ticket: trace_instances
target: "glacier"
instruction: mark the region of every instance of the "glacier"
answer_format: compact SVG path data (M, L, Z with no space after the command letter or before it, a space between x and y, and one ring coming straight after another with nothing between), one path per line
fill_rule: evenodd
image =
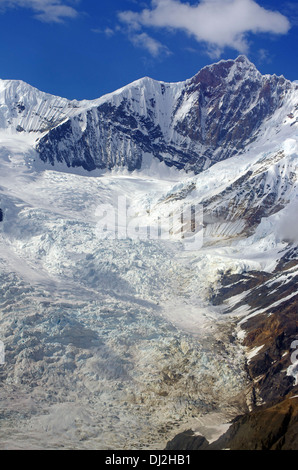
M98 100L78 102L45 94L20 81L0 81L0 204L3 214L0 230L1 299L0 338L5 348L5 363L0 365L1 449L161 449L180 431L190 427L214 436L214 425L223 430L230 419L250 409L253 399L251 382L245 365L262 349L261 345L250 349L243 342L246 335L243 325L252 318L298 296L296 291L281 293L269 305L255 306L243 301L254 295L253 288L228 296L224 302L212 302L221 291L223 280L253 272L269 276L264 284L271 294L297 277L297 265L293 263L283 271L277 271L280 264L297 246L297 190L298 86L280 77L263 76L242 56L235 61L222 61L201 71L195 78L174 85L155 81L146 77ZM180 212L181 204L189 207L195 204L203 208L203 247L188 250L178 228L173 236L163 240L143 237L99 237L99 209L105 205L118 210L117 203L122 196L129 206L131 218L155 230L157 221L167 222L170 213Z

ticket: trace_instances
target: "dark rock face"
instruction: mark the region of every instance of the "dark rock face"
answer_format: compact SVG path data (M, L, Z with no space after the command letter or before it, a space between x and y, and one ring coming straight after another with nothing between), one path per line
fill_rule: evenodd
M289 393L293 386L294 378L286 375L285 371L290 365L291 345L297 336L298 330L297 326L298 320L297 316L298 310L298 296L294 299L286 300L281 308L275 307L271 316L259 314L256 318L253 326L251 318L245 326L248 333L245 339L244 344L255 347L263 346L259 353L251 359L248 365L248 371L251 378L255 381L254 388L255 392L260 399L265 402L270 402L278 397L282 397Z
M223 61L203 69L193 78L181 84L165 84L149 79L142 79L103 99L99 105L86 109L53 128L38 142L37 149L43 162L66 162L69 167L81 166L90 171L96 168L112 168L116 166L124 166L131 170L140 168L144 154L148 153L169 165L198 173L218 161L229 158L238 153L248 143L255 139L261 124L280 107L286 94L291 90L292 84L281 77L262 76L243 55L234 60Z
M186 90L188 97L197 92L197 99L187 115L176 125L176 129L186 136L206 146L204 156L213 159L213 154L220 146L221 150L218 160L223 160L230 157L238 151L255 136L255 133L265 118L270 116L281 104L283 95L288 86L284 78L271 77L266 79L256 72L255 67L247 62L246 58L240 57L235 61L220 62L211 67L204 68L191 80Z
M297 398L298 387L295 387L290 394L280 401L269 406L264 406L242 416L235 418L231 424L227 432L223 434L220 438L210 444L203 436L196 435L190 430L180 433L167 443L165 450L214 450L298 450L298 396Z
M281 402L270 407L253 412L237 419L226 433L218 440L209 446L207 450L219 450L223 449L236 450L298 450L298 398L289 397Z
M195 436L191 431L187 431L178 435L166 445L166 450L298 450L298 398L293 394L281 402L266 408L261 409L236 418L226 433L210 445L203 436Z
M297 284L298 280L297 267L297 248L289 248L281 259L278 265L272 273L252 271L239 276L231 275L226 275L222 281L222 287L215 293L211 293L210 300L217 305L223 304L228 297L247 292L243 299L232 309L236 309L243 305L249 306L256 314L249 317L241 326L245 333L243 344L249 351L258 349L258 353L251 357L247 364L247 370L252 382L253 392L255 399L255 406L259 403L271 403L284 397L291 391L294 385L294 378L287 375L287 370L291 363L291 345L298 337L298 303ZM228 289L224 286L233 284L232 288Z
M181 433L176 436L172 441L168 442L167 446L166 446L165 450L205 450L208 446L208 441L204 437L199 435L195 435L192 430L188 430Z

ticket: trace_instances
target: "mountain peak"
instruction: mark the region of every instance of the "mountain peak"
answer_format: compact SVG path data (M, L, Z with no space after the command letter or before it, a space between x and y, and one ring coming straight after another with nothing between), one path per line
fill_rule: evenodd
M224 69L232 71L235 70L239 71L240 70L245 71L249 70L254 71L258 73L257 67L256 67L254 63L249 60L245 55L240 55L235 59L222 60L210 66L215 70L220 71Z
M239 55L236 59L220 60L220 61L204 67L190 80L191 84L200 84L204 86L210 86L213 88L223 84L227 81L230 82L235 80L235 77L238 80L244 79L247 74L254 76L255 80L261 78L261 73L257 69L255 65L244 55Z
M239 55L234 61L234 62L246 64L250 66L252 65L255 69L255 65L243 54L241 55Z
M247 56L243 55L239 55L234 61L234 63L239 69L239 67L243 69L255 71L255 72L260 73L257 68L255 64L248 59Z

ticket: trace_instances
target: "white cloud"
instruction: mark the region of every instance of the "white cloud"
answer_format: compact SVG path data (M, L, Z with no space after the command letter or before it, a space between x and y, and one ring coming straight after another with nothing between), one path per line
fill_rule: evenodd
M0 0L0 9L3 11L8 8L15 8L20 7L30 9L35 13L34 15L38 20L51 23L51 22L58 23L63 22L64 19L69 18L75 18L78 14L77 10L73 6L67 5L65 1L61 0ZM75 4L79 2L76 0L73 0L69 3Z
M256 33L286 34L290 28L290 24L287 18L278 12L265 9L253 0L202 0L195 5L176 0L152 0L152 9L145 9L140 12L125 11L118 14L121 22L126 24L130 31L139 31L144 27L165 28L175 30L183 30L188 34L195 37L197 41L207 44L209 53L215 56L219 56L225 47L230 47L242 53L246 53L248 49L247 33Z
M144 33L130 35L130 39L131 41L135 46L140 47L146 49L153 57L157 57L158 56L162 53L164 53L169 56L170 52L167 47L162 44L158 41L151 37L146 33L142 32Z
M110 29L112 28L106 27L104 31L104 34L109 37L113 36L115 34L114 30Z
M107 36L108 37L112 37L115 33L115 31L109 27L107 27L103 29L99 28L91 29L92 32L98 34L103 34Z
M261 48L258 52L258 62L263 64L264 63L268 64L272 62L272 58L268 50Z

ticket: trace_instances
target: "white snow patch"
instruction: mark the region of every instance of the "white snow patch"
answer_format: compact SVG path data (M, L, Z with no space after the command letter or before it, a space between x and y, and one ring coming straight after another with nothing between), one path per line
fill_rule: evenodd
M249 362L250 364L251 359L256 356L259 352L260 351L261 351L264 346L265 345L260 345L262 346L257 346L247 353L248 364Z

